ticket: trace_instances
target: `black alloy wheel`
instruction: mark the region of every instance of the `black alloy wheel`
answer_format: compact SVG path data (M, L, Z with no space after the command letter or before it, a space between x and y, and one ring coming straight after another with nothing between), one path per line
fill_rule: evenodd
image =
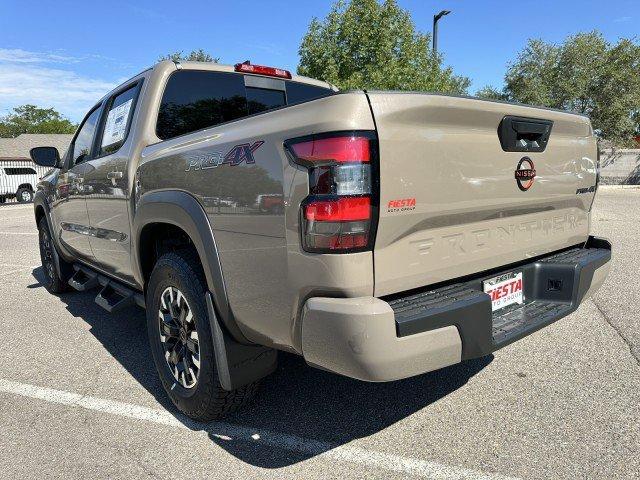
M200 351L198 334L191 309L183 293L175 287L169 285L161 294L161 303L158 313L158 323L160 340L164 353L165 360L173 376L184 388L191 389L197 385L200 368Z
M49 234L48 228L41 228L39 232L39 241L41 260L42 266L46 277L47 285L48 287L54 282L56 275L53 254L53 247L50 235Z

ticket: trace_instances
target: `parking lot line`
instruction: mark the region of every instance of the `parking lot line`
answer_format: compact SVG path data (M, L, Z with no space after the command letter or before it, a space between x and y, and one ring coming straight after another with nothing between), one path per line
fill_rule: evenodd
M39 234L36 230L36 232L0 232L0 235L25 235L29 236L33 235L37 236Z
M296 436L224 423L201 424L180 416L175 416L168 411L154 409L132 404L2 379L0 379L0 393L9 394L41 400L47 402L95 411L187 430L205 431L210 435L224 442L242 442L287 450L330 459L355 463L371 468L404 474L442 480L465 479L488 480L506 480L515 478L498 474L490 473L413 458L373 451L346 445L337 446L330 443Z

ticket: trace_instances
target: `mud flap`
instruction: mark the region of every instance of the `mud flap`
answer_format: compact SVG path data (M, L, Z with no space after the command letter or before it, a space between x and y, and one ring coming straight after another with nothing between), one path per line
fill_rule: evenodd
M56 239L54 237L48 209L45 207L45 216L47 224L49 229L50 239L52 243L53 247L52 254L56 270L62 281L66 283L74 275L74 271L71 265L65 262L61 261L60 255L58 252L58 248Z
M215 352L216 366L221 386L226 390L230 391L251 383L270 374L277 368L277 350L258 345L243 345L232 339L221 327L214 309L211 293L206 292L206 301Z

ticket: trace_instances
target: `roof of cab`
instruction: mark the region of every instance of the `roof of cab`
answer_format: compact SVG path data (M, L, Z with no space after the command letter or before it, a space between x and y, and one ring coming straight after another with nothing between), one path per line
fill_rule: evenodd
M168 61L159 62L156 66L166 63L173 63L179 69L200 70L219 71L221 72L236 73L234 65L228 65L210 62L182 61ZM339 89L330 83L303 76L296 75L292 73L292 77L289 81L293 81L326 88L336 91ZM243 72L244 75L248 75L265 76L263 75L259 75Z
M103 96L95 105L98 105L117 91L139 79L145 74L150 71L165 70L174 70L179 69L218 71L222 72L237 73L234 66L210 62L182 61L163 60L131 77L114 88ZM329 83L311 78L292 74L291 80L281 79L287 81L293 81L330 89L334 91L338 91L337 87ZM253 75L263 77L266 75L261 75L243 72L242 75Z

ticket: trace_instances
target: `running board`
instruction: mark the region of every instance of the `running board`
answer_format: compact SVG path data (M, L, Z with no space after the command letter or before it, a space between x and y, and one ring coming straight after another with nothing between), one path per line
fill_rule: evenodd
M78 268L68 282L69 285L76 290L81 291L86 291L98 287L98 277L97 273L79 268Z
M133 291L128 289L124 290L122 287L114 285L112 282L108 282L102 289L95 298L95 302L110 313L135 304L134 293Z
M95 288L102 287L95 299L96 304L100 306L109 312L113 312L130 306L135 305L145 308L144 296L140 293L126 286L119 282L97 272L83 265L76 264L73 266L75 273L68 282L70 286L79 291L87 291Z

